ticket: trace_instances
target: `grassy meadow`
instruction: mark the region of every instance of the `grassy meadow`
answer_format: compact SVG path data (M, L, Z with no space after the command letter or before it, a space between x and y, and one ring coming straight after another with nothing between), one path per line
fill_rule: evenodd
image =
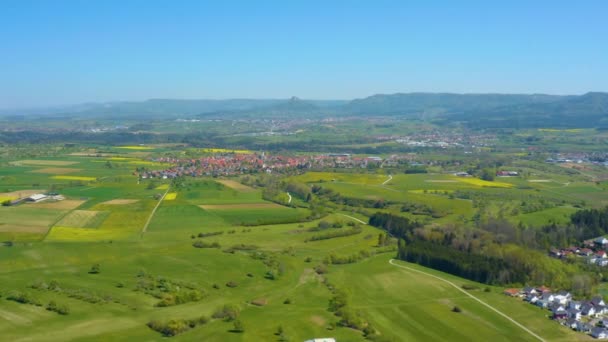
M232 179L203 178L190 180L177 189L165 181L138 180L133 174L135 167L163 168L158 164L128 154L133 152L148 152L165 146L134 146L115 147L116 155L91 158L88 153L50 158L17 160L0 169L0 199L3 193L57 191L67 199L0 208L0 241L13 241L12 247L0 247L0 339L10 341L135 341L166 341L170 338L146 326L151 320L192 319L205 315L210 317L225 304L238 306L244 332L233 332L234 324L218 318L169 339L177 341L277 341L279 325L290 342L318 337L334 337L338 341L365 341L361 331L335 325L339 319L328 308L336 288L346 292L352 307L379 331L384 341L533 341L534 337L440 280L388 264L396 250L377 246L379 230L357 221L366 221L365 210L345 205L328 211L321 218L311 218L312 211L303 200L294 199L301 207L293 208L264 200L262 190L245 186ZM607 200L596 184L575 181L565 191L560 182L533 182L509 177L492 182L459 178L442 174L377 174L321 172L309 172L288 178L293 181L328 188L347 198L388 202L386 206L377 210L392 212L433 224L470 221L479 209L480 198L487 198L486 211L509 211L509 218L533 226L567 218L578 201ZM543 311L502 295L502 289L478 284L411 264L406 265L449 279L460 286L466 284L478 287L470 293L509 315L548 341L569 341L587 338L551 322ZM560 204L547 209L526 213L512 211L522 203L542 199ZM336 257L361 256L356 262L342 265L334 264L321 271L316 268L332 255ZM169 305L159 304L193 290L199 296ZM70 309L66 316L46 309L51 301ZM20 294L27 295L28 304L9 299ZM420 212L402 210L407 205L422 208ZM350 229L354 232L347 235L330 235ZM507 198L508 210L497 203ZM461 313L452 312L454 305L463 309ZM536 178L553 179L551 173ZM51 167L78 169L69 172Z

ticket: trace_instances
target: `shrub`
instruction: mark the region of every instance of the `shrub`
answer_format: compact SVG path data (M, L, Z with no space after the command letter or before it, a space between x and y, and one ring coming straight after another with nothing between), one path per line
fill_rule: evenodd
M316 273L320 275L323 274L327 273L328 270L326 265L324 264L318 264L314 269Z
M237 320L234 321L233 326L234 324L233 332L241 333L245 331L242 321L237 319Z
M232 321L237 319L240 313L240 308L236 305L227 304L222 307L217 309L212 316L212 318L219 319L223 319L227 321Z
M55 312L61 315L65 315L69 314L70 311L68 306L64 305L57 305L55 301L51 300L46 307L46 310Z
M14 292L9 293L9 295L5 299L9 300L24 304L29 304L37 306L42 306L42 303L37 299L32 296L28 293L21 292L16 291Z
M221 247L219 243L217 242L210 243L202 241L203 240L198 240L192 244L193 247L198 248L219 248Z
M100 264L93 264L91 268L88 273L91 274L99 274L100 272Z
M234 281L230 281L226 283L226 286L232 288L237 287L238 285L238 283Z
M452 312L459 313L463 312L462 311L458 306L454 306L452 310Z

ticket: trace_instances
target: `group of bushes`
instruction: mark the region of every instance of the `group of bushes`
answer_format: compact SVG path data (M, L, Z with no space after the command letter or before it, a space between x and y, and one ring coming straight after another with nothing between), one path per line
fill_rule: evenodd
M165 321L153 320L146 325L153 330L158 332L167 337L175 336L196 327L197 326L206 324L209 320L209 318L205 316L200 317L195 319L173 319Z
M348 229L337 229L334 231L328 232L326 233L313 235L313 236L306 240L306 242L311 241L317 241L330 239L334 238L350 236L362 233L362 229L360 226L356 226Z
M229 253L234 253L237 251L253 251L258 249L259 247L255 245L237 244L239 245L234 245L231 247L224 250L224 252Z
M378 331L367 320L361 312L352 309L349 298L346 292L335 288L328 284L328 288L333 289L334 296L329 300L329 311L333 312L339 318L338 325L341 326L362 331L365 337L372 340L376 338L380 335Z
M225 233L222 231L215 231L217 232L200 233L196 236L199 238L203 238L207 237L221 235Z
M42 291L51 291L64 294L71 298L83 301L89 303L94 304L111 302L114 299L109 295L102 295L95 293L89 291L89 290L77 288L69 288L62 286L55 280L52 280L48 282L42 281L37 281L31 284L30 287L31 288Z
M157 307L164 307L177 305L192 302L200 301L205 295L199 290L186 290L184 291L179 291L171 293L167 293L162 296L161 301L156 304Z
M42 307L43 305L41 301L30 294L25 292L14 291L8 294L6 298L8 300L23 304L27 304ZM68 315L70 311L69 307L66 305L59 305L52 299L46 306L46 310L50 311L55 312L61 315Z
M141 291L161 300L155 306L163 307L177 305L195 301L199 301L204 298L205 293L202 289L198 288L194 285L183 282L175 281L162 277L154 277L143 272L137 275L138 281L136 285L135 291Z
M207 242L200 240L193 242L192 246L196 248L221 248L221 245L217 242Z

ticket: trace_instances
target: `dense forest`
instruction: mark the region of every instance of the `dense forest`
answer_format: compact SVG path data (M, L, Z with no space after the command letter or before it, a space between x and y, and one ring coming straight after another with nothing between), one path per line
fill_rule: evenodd
M572 263L567 263L548 257L546 247L553 243L574 241L574 237L589 236L596 232L577 222L583 221L597 223L606 230L605 220L608 210L582 210L572 216L572 224L561 228L554 225L540 228L516 227L505 222L485 222L481 227L463 230L448 226L429 229L421 229L418 223L403 217L385 213L376 213L370 217L369 224L385 230L393 236L399 239L398 258L483 283L498 285L515 284L543 284L556 288L575 288L579 294L589 293L591 289L602 277L596 273L588 273L585 266ZM573 286L576 281L578 286Z

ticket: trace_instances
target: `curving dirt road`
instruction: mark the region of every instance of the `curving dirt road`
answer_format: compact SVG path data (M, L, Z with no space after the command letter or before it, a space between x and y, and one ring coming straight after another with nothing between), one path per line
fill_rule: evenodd
M402 265L396 264L394 263L395 259L390 259L389 262L391 265L411 271L423 274L434 278L447 283L461 292L483 305L495 312L519 327L540 341L545 342L545 340L521 324L516 321L512 318L505 314L466 291L452 282L432 274Z

